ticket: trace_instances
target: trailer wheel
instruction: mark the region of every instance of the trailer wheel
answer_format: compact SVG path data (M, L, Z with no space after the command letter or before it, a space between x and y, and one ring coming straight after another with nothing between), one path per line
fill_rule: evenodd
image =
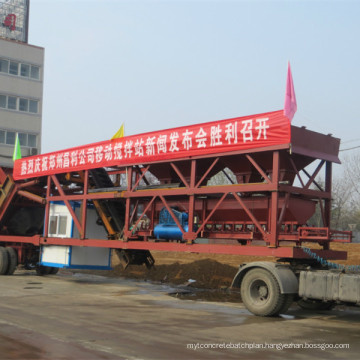
M287 297L285 294L281 294L279 284L273 275L267 270L259 268L256 268L248 271L245 275L241 284L241 296L244 304L249 311L256 315L263 316L273 316L278 315L285 305Z
M294 294L284 294L285 297L284 302L281 308L280 309L279 314L282 314L287 312L287 311L294 301Z
M0 247L0 275L5 275L8 269L8 253L4 247Z
M8 256L8 267L5 273L5 275L12 275L15 271L18 264L18 257L16 252L14 248L10 247L6 247L5 249L6 249Z
M59 269L58 267L51 267L50 270L49 275L54 275L58 273Z
M314 311L319 310L332 310L336 305L335 303L331 302L322 302L321 300L301 299L296 303L303 309L306 310Z
M36 272L38 276L40 276L49 275L51 270L51 267L47 266L38 265L37 267L36 265Z

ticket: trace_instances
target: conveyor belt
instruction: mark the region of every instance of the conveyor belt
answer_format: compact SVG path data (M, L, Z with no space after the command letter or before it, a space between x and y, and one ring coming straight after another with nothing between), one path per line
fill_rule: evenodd
M122 202L115 200L95 200L94 204L103 222L106 229L110 235L114 235L116 233L121 234L123 230L124 224L125 212L125 208ZM99 189L107 189L114 188L114 185L105 169L103 168L100 168L89 171L92 178L93 184L96 188L92 190Z

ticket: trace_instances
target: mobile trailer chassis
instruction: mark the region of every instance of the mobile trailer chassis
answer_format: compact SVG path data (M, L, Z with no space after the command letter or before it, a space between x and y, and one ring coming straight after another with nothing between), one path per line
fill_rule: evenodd
M137 252L134 263L147 263L150 250L264 256L273 256L292 265L270 265L266 263L250 264L242 267L234 279L233 286L241 288L243 300L251 311L259 315L273 315L286 310L294 296L298 294L300 270L306 265L316 268L315 263L302 247L305 242L319 245L312 251L325 260L346 260L347 252L330 250L330 243L336 241L351 242L351 233L330 230L332 162L338 162L339 139L291 126L291 143L254 149L250 152L245 150L138 164L121 165L98 169L87 169L76 172L64 172L15 182L7 168L0 171L1 192L0 203L0 241L4 247L16 249L17 263L24 264L37 259L39 247L51 245L110 248L120 250L131 263L131 252ZM49 236L50 205L53 201L65 203L79 234L79 238L62 238ZM8 226L19 210L24 209L42 209L44 218L43 226L26 235L17 233ZM164 208L169 214L175 227L181 231L181 239L156 238L154 231L159 221L159 214ZM99 216L99 222L107 231L108 239L89 238L86 232L87 210L89 203L94 204ZM315 211L318 204L322 226L309 226L308 221ZM208 181L221 171L228 180L227 184L213 185ZM175 213L175 209L188 215L187 231ZM317 183L316 178L322 170L325 174L324 185ZM80 204L80 216L75 215L72 205L75 201ZM304 168L315 163L312 172ZM114 208L119 216L112 216ZM106 181L101 180L105 173ZM244 291L243 280L247 285Z

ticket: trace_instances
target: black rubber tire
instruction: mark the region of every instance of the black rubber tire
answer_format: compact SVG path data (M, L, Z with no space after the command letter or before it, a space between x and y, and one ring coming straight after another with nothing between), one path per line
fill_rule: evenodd
M260 268L256 268L248 271L245 275L241 284L241 294L242 300L247 309L254 314L260 316L276 316L284 306L287 298L284 294L281 294L278 282L274 276L267 270Z
M5 275L7 271L8 267L8 253L4 247L0 247L0 275Z
M304 310L317 311L329 311L333 309L336 305L335 303L331 302L322 302L321 300L301 299L296 303Z
M51 267L49 274L50 275L54 275L58 273L59 269L58 267Z
M13 275L17 267L18 263L18 258L17 253L15 249L11 247L7 247L4 249L6 249L8 256L8 267L6 272L5 275Z
M279 312L279 314L283 314L287 312L287 311L294 301L294 294L285 294L285 300Z
M40 276L49 275L51 270L51 267L47 266L38 265L37 267L36 265L36 272L38 276Z

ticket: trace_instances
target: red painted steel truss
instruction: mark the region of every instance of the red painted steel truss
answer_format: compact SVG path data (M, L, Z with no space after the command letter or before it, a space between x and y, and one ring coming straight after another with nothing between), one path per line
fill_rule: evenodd
M111 186L103 187L96 183L94 170L86 170L74 173L57 174L15 184L10 197L25 199L29 207L34 203L45 208L45 224L43 233L31 237L0 235L0 241L11 241L20 244L46 244L107 247L112 248L196 252L303 258L308 257L299 247L304 243L312 242L321 245L322 249L317 252L327 259L346 259L346 252L330 251L330 242L335 241L350 241L351 233L330 231L331 187L331 162L291 153L284 146L250 153L238 152L216 156L209 155L197 158L109 168L105 172L111 181ZM78 239L48 237L50 205L52 201L61 201L66 205L80 235ZM165 207L182 234L182 240L155 239L154 228L159 222L159 213ZM94 204L108 234L108 239L91 239L86 232L88 204ZM119 229L114 226L110 215L103 210L104 204L110 204L124 209L122 214L123 228ZM185 231L172 209L188 213L188 231ZM315 211L317 205L319 208L321 227L313 227L308 223ZM324 188L314 180L322 169L326 170ZM312 162L319 162L311 174L304 168ZM79 203L81 208L79 217L73 209L73 202ZM215 175L222 181L217 185ZM6 212L3 206L0 211Z

